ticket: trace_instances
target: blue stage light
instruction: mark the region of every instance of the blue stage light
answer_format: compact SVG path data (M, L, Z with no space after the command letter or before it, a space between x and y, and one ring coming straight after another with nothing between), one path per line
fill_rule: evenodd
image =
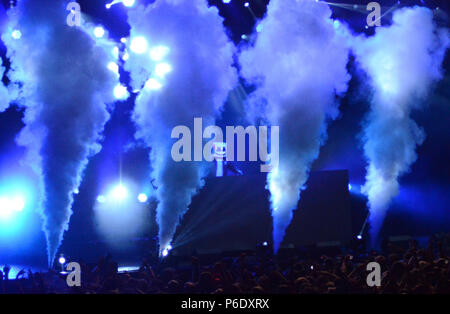
M134 6L135 2L135 0L122 0L122 3L125 5L123 6L130 7Z
M24 197L16 196L10 200L11 210L19 212L23 210L25 207L25 200L22 198Z
M62 265L64 265L66 263L66 259L62 256L58 259L58 262Z
M106 202L107 201L105 196L103 195L99 195L97 198L97 202L98 202L102 204Z
M122 100L127 98L128 96L128 92L126 87L120 84L118 84L114 89L114 95L116 99Z
M3 220L7 220L12 216L13 212L11 209L10 201L9 198L5 197L0 197L0 219Z
M223 1L224 4L228 4L232 1L230 0L223 0Z
M158 63L155 68L155 75L162 78L168 73L172 71L172 67L170 64L166 63Z
M113 5L120 3L121 3L126 7L130 7L134 6L134 5L136 1L134 0L113 0L113 1L105 5L106 9L110 9Z
M8 220L13 216L14 212L18 212L22 211L25 207L25 201L23 197L19 196L10 197L6 196L0 196L0 219L4 220Z
M333 25L335 29L338 29L340 26L340 22L338 20L334 20Z
M172 248L173 247L169 244L161 253L162 257L166 257L170 254L169 253Z
M17 40L21 38L22 37L22 33L18 30L14 30L11 35L12 37L13 38Z
M150 59L152 59L154 61L160 61L164 59L169 53L170 51L169 47L165 46L155 46L157 47L153 47L150 51Z
M113 188L113 189L111 192L111 197L117 200L123 200L126 198L128 194L128 190L121 184L120 184Z
M98 27L95 27L93 32L95 36L95 37L100 38L104 36L105 32L104 28L100 26L96 26Z
M105 5L106 9L110 9L112 6L113 5L117 4L121 2L121 0L113 0L113 1Z
M357 238L359 240L363 239L362 238L362 235L357 235L356 239Z
M3 258L9 254L19 253L24 251L31 239L40 234L41 222L35 211L38 205L36 201L36 193L39 189L38 182L33 180L35 178L33 173L27 169L19 168L13 166L9 169L4 168L1 174L0 187L0 247L6 248L0 251L0 263ZM9 170L14 175L8 175Z
M107 67L109 67L107 68L113 72L118 74L119 72L119 66L114 62L110 62Z
M249 7L250 6L249 2L247 2L243 5L246 7Z
M268 246L268 243L266 241L261 244L264 246Z
M155 79L154 78L150 78L145 84L145 88L149 89L150 90L158 90L162 88L162 84Z
M118 47L116 45L112 50L112 56L116 59L120 58L119 57L119 52L120 52Z
M150 50L150 58L154 61L160 61L164 59L170 51L170 49L166 46L156 46Z
M148 198L149 197L145 194L144 193L140 193L138 196L138 200L140 203L144 203L147 202Z
M348 184L348 190L351 191L352 189L352 185L350 184Z
M145 38L141 36L136 36L138 37L134 37L131 41L130 48L134 53L138 54L142 54L146 52L148 48L148 44L146 39Z

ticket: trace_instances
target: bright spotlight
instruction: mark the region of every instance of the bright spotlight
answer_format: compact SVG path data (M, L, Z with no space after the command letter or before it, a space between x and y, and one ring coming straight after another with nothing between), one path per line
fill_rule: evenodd
M112 54L115 59L118 59L119 57L119 49L116 45L112 50Z
M62 265L66 263L66 259L62 256L58 259L58 262Z
M146 194L142 193L138 195L138 200L140 203L144 203L147 202L148 198L148 196Z
M148 45L147 40L143 37L142 36L138 36L138 37L133 38L131 42L130 48L134 53L138 54L142 54L146 52L148 47Z
M230 0L223 0L223 1L224 4L228 4L232 1Z
M243 5L246 7L249 7L250 3L249 5L249 2L247 2Z
M126 198L128 193L127 189L121 184L119 184L113 189L111 193L112 197L116 199L117 200L122 200Z
M17 40L21 38L22 37L22 33L18 30L14 30L11 35L13 39L16 39Z
M338 29L340 26L340 22L338 20L334 20L333 25L335 29Z
M122 100L127 98L128 96L128 92L126 87L120 84L118 84L114 89L114 95L116 99Z
M127 61L129 58L129 54L126 52L125 52L122 57L123 62L124 61Z
M135 4L135 0L122 0L123 5L127 7L131 7Z
M172 71L172 67L170 64L166 63L160 63L156 65L155 70L155 74L160 77L162 78L163 77L168 73Z
M11 214L12 216L11 206L11 202L8 198L4 197L0 197L0 219L5 219L10 218Z
M114 62L110 62L107 67L108 67L108 69L115 73L119 73L119 66Z
M123 2L120 0L111 0L113 1L105 5L106 9L110 9L113 5Z
M358 234L356 238L359 240L363 239L362 238L362 235L359 234L359 236Z
M172 248L173 247L169 244L161 253L162 257L166 257L170 254L169 253Z
M103 195L99 195L97 198L97 202L98 202L102 204L106 202L106 197Z
M261 244L264 246L268 246L268 243L266 241Z
M164 59L166 55L170 52L170 49L166 46L156 46L150 50L150 58L154 61L160 61Z
M0 197L0 218L3 219L7 219L11 217L14 212L18 212L22 211L25 207L25 201L23 197L17 196L16 196L12 198L3 196L4 197Z
M352 185L350 184L348 184L348 190L351 191L352 189Z
M154 78L150 78L145 84L145 87L150 90L158 90L162 88L162 84L155 79Z
M104 36L105 32L104 28L100 26L96 26L98 27L95 27L93 33L94 31L94 36L98 38L100 38Z
M25 207L25 202L23 198L21 197L14 197L14 198L10 200L10 204L11 210L19 212L23 210Z

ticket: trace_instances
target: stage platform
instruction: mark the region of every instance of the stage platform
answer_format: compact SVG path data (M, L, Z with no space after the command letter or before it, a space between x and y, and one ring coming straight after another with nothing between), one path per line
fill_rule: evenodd
M208 178L204 187L193 199L191 206L178 228L173 243L176 248L177 254L187 254L195 250L199 253L214 253L222 251L247 250L254 250L257 245L267 241L270 246L272 235L272 218L270 212L269 193L266 189L266 175L262 174L252 175ZM302 191L301 198L285 237L282 247L294 247L312 245L329 245L348 244L352 237L350 194L348 190L348 171L329 171L311 172L306 189Z

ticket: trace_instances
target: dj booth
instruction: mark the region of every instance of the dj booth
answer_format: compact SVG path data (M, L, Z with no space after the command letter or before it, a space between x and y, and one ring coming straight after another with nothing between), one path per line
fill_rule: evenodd
M266 241L270 246L272 238L272 219L270 209L269 192L266 188L266 174L261 174L253 175L214 177L207 178L205 186L193 199L189 210L183 218L177 230L173 243L178 254L188 254L194 250L199 253L215 253L223 251L252 250ZM300 200L294 212L292 221L286 232L282 247L294 247L312 245L348 244L352 237L350 195L348 189L348 171L321 171L311 172L306 189L302 191Z

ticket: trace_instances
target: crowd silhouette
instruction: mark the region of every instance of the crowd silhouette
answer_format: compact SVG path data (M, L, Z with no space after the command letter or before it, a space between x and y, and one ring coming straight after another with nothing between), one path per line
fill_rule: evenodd
M300 256L296 250L292 250L287 254L272 256L269 248L263 252L249 252L234 256L221 255L216 257L215 262L211 262L211 256L206 259L202 255L192 257L188 260L173 262L163 260L157 263L151 263L144 259L139 270L119 273L117 265L110 256L102 256L96 264L81 263L81 287L68 287L65 275L54 270L42 273L21 270L15 278L9 278L10 269L6 266L0 272L0 293L48 294L59 293L97 294L450 294L450 233L431 237L427 247L419 247L416 241L410 241L409 247L402 248L392 243L387 243L382 253L361 251L344 254L332 254L316 256ZM369 262L378 262L381 268L381 285L370 287L367 283L368 271L366 267Z

